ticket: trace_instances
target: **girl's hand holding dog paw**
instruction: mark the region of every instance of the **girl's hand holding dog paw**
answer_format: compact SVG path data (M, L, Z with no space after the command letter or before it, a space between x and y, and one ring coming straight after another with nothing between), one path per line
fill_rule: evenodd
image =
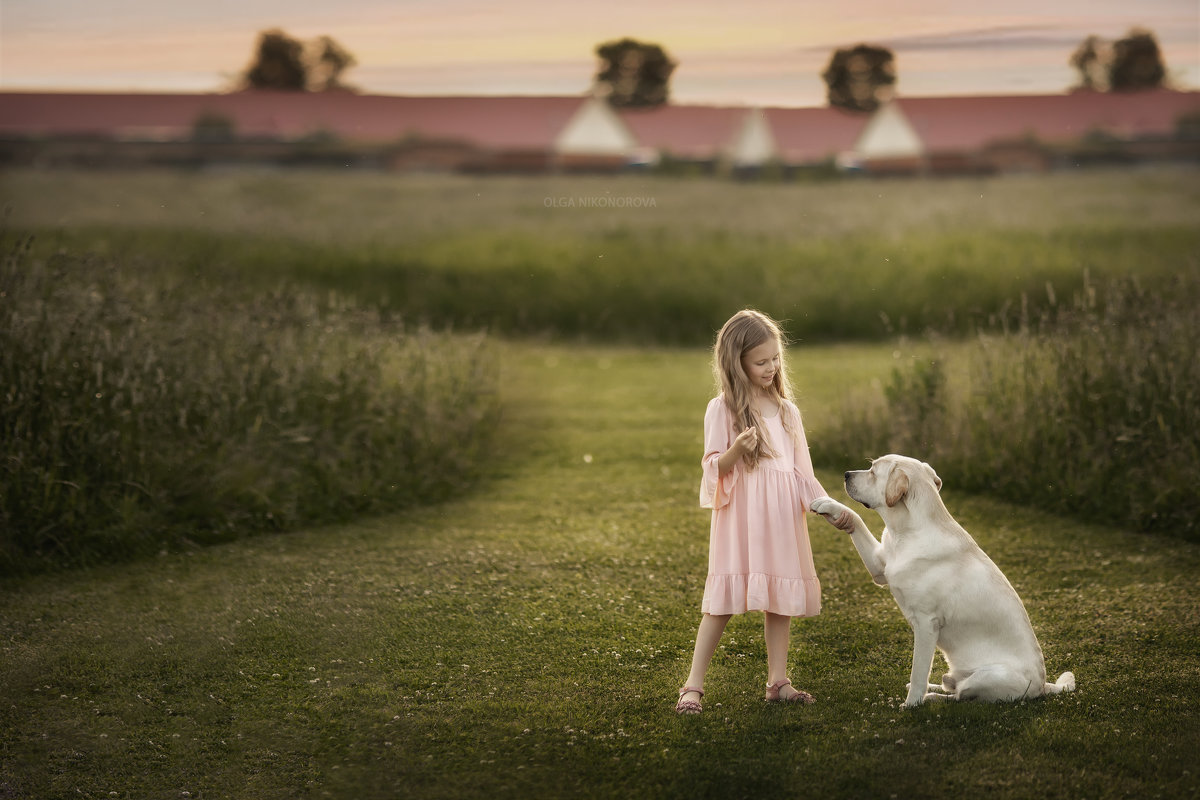
M812 511L822 516L836 528L848 533L854 530L858 517L852 510L831 498L823 497L814 501Z
M831 523L838 529L848 533L854 530L856 522L854 513L849 509L843 509L836 519L830 519Z

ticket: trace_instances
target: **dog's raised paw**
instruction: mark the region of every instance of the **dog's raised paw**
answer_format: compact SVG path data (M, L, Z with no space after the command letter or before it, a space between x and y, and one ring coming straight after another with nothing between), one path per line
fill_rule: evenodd
M815 499L812 503L811 510L818 515L829 517L835 517L845 510L847 510L847 507L829 497L823 497Z

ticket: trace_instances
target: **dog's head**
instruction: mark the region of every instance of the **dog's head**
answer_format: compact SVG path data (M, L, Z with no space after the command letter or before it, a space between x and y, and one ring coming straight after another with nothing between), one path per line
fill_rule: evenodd
M845 488L851 498L872 509L889 509L917 498L924 492L931 491L934 495L941 491L942 481L929 464L905 456L890 454L874 460L869 470L849 471L845 473Z

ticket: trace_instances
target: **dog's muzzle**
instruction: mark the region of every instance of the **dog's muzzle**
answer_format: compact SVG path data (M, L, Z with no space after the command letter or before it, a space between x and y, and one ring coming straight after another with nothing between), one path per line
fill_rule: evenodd
M858 502L867 508L872 508L872 505L862 499L856 494L854 484L854 478L862 473L860 471L846 471L844 474L844 486L848 495L854 500Z

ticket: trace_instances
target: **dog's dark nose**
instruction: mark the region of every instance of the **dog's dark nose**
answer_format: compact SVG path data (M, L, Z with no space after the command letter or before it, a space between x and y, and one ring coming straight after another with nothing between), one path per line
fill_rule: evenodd
M844 474L844 480L848 480L851 474L851 472L847 470Z

